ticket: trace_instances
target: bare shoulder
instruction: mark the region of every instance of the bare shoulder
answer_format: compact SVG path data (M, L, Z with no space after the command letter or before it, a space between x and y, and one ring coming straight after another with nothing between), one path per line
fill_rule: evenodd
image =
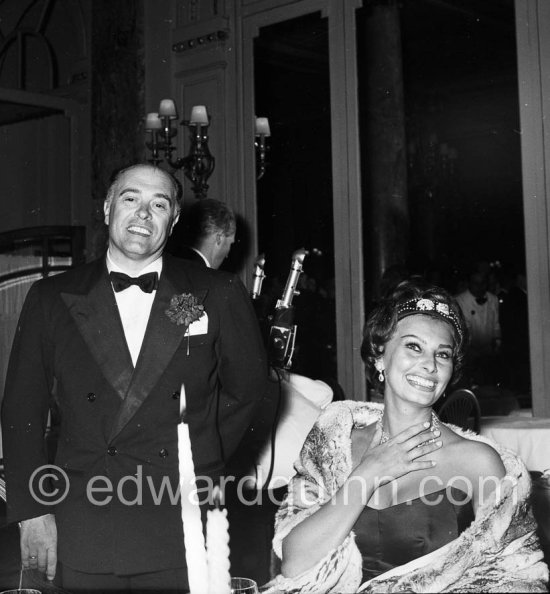
M454 433L456 438L452 440L449 448L454 464L460 466L463 474L472 478L483 477L503 477L506 473L502 460L498 452L490 445L484 442L466 438Z
M354 427L351 434L351 443L352 465L355 467L360 461L364 453L373 446L372 442L376 429L376 423L371 424L363 427Z

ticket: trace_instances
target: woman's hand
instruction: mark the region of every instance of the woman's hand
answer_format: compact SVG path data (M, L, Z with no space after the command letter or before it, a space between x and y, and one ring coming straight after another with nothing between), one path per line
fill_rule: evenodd
M282 572L285 577L293 577L310 568L330 551L340 545L349 534L364 507L378 487L410 472L433 467L435 462L431 460L418 460L423 456L432 453L441 447L441 442L432 439L441 435L439 431L430 432L430 423L422 423L410 427L384 443L379 445L382 433L378 426L371 440L365 435L366 449L358 456L359 462L350 475L333 496L316 511L292 529L284 539L282 545L283 554Z
M430 468L436 465L434 460L421 460L420 458L437 450L442 446L442 441L435 439L440 436L440 430L430 431L430 423L426 422L411 426L387 441L378 445L372 445L379 443L382 435L381 428L377 426L370 444L364 451L358 464L354 470L354 474L371 477L375 476L377 485L382 485L411 472Z

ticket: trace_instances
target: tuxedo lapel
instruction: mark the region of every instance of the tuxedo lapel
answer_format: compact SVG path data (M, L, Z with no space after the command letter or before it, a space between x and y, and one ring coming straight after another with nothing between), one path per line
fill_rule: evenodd
M185 338L186 327L172 323L165 312L169 308L171 298L176 294L180 294L184 292L193 292L193 287L187 275L177 279L171 269L169 258L165 258L163 269L149 319L143 343L129 389L115 421L111 434L111 440L117 435L133 416L154 387L168 366L181 342Z
M124 399L131 381L133 370L132 360L125 340L124 333L117 306L107 274L104 262L99 262L91 278L90 284L87 288L76 293L62 293L61 296L78 328L84 340L108 382L112 385L120 398Z

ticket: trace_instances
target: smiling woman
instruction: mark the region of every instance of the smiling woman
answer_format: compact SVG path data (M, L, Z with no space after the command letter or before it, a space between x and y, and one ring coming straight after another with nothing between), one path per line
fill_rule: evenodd
M418 314L399 321L398 330L386 345L384 351L377 360L375 366L380 379L385 378L386 384L385 397L386 407L399 404L407 405L408 399L425 406L431 406L440 398L447 386L453 370L452 358L454 343L451 327L445 322Z
M381 302L371 313L367 322L362 349L362 356L366 365L367 377L379 392L383 386L380 375L381 357L396 331L399 322L409 317L439 322L449 335L447 352L452 355L451 375L446 382L454 382L459 378L465 354L465 348L468 342L468 331L461 309L454 299L445 291L436 287L409 282L405 282L400 284L394 292ZM419 345L409 347L414 350L420 350ZM439 355L439 360L445 357L444 353Z
M516 590L544 591L548 573L541 560L528 502L529 478L522 462L489 440L440 421L432 408L459 373L467 341L467 329L458 304L445 290L409 281L402 283L373 309L365 326L362 352L367 373L384 396L384 405L351 401L332 403L322 413L305 442L295 476L289 485L288 496L277 515L273 549L281 559L281 573L271 585L274 591L356 591L362 582L361 591L464 591L474 588L494 592L513 583ZM475 565L472 561L471 548L476 547Z

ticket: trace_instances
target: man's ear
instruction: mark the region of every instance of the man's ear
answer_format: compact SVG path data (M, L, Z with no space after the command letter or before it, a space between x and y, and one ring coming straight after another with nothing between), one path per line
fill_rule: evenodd
M220 233L216 233L216 243L219 247L221 245L223 236L223 233L219 232Z
M169 235L171 235L175 226L179 219L180 214L179 210L174 216L169 233Z
M106 199L104 202L103 208L104 212L104 221L106 225L109 225L109 217L110 213L111 201L110 199Z

